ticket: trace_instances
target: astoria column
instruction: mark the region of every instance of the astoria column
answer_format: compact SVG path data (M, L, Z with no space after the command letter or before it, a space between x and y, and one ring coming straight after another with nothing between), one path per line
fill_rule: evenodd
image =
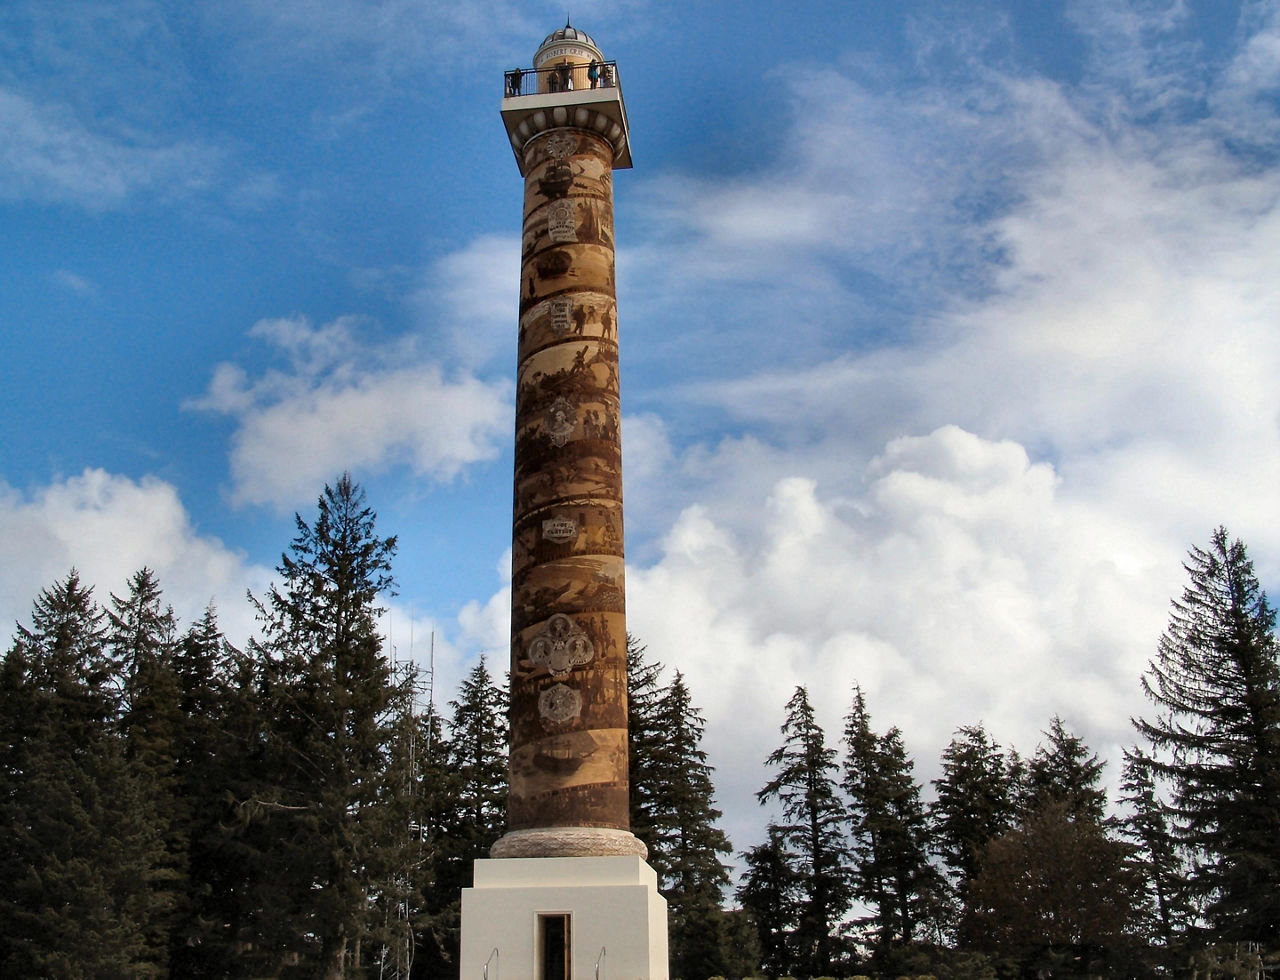
M524 183L515 441L510 688L510 783L507 833L490 851L494 858L645 855L646 848L629 830L626 641L617 310L615 292L612 171L631 166L626 117L616 70L588 35L567 25L546 38L534 56L534 71L508 72L502 114Z

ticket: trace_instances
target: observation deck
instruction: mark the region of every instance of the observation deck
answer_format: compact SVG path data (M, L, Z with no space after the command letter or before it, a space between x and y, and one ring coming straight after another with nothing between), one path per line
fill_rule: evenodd
M597 132L612 143L615 151L613 169L628 169L632 167L628 124L616 62L600 61L593 64L565 64L542 68L516 69L505 72L501 113L518 165L523 175L523 146L541 131L560 127L573 127Z

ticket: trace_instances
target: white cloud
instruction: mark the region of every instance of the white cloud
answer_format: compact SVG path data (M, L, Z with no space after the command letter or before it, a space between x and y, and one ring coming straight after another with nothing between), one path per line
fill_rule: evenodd
M416 310L421 324L444 332L449 339L450 354L460 363L473 369L486 365L497 356L507 368L515 334L519 273L519 239L511 236L484 235L471 242L462 250L448 254L432 266L420 287L408 300L410 307Z
M75 204L93 210L114 209L142 192L163 193L197 190L212 183L223 155L212 146L164 137L149 139L129 138L84 124L65 104L37 102L11 89L0 88L0 127L6 134L0 152L0 197L9 200L33 199Z
M422 360L407 342L381 346L361 339L358 320L343 318L316 328L303 316L260 321L250 333L286 356L286 368L268 370L253 378L237 365L218 365L205 396L188 403L188 407L230 415L238 422L231 449L232 496L237 503L271 503L284 510L308 499L334 473L351 467L377 471L397 463L442 482L452 480L472 463L493 458L510 429L509 381L485 381L464 372L449 374L438 364Z
M108 606L111 593L124 596L129 576L145 566L152 569L183 624L192 623L214 601L222 628L233 642L242 643L253 632L253 617L244 597L247 588L263 593L270 571L249 563L243 554L230 550L217 539L203 535L193 526L174 486L152 477L136 481L95 468L25 493L0 484L0 623L29 622L30 607L40 590L62 580L74 566L85 584L94 586L97 602Z
M829 232L821 245L802 243L785 227L770 241L766 224L735 246L705 217L717 209L668 212L678 257L664 261L678 276L703 254L747 249L748 261L725 263L742 280L743 302L729 301L735 319L705 342L778 354L754 358L748 369L677 384L665 399L668 408L716 412L730 430L747 432L711 452L714 466L755 440L832 472L823 455L857 465L891 439L953 423L990 439L1014 439L1057 464L1071 498L1112 499L1116 513L1193 541L1220 520L1261 536L1258 547L1280 551L1280 538L1261 517L1258 490L1280 478L1280 400L1272 380L1280 373L1280 267L1280 173L1231 154L1215 127L1197 120L1134 122L1081 89L984 73L967 88L885 93L883 111L861 112L857 94L826 104L798 93L804 133L821 133L822 153L799 150L812 135L787 143L786 169L742 178L732 194L765 202L824 192ZM938 264L927 314L884 332L849 313L859 280L837 274L845 258L909 294L922 265L898 259L914 243L933 256L966 255L967 273ZM977 164L948 168L952 155L972 143L981 164L1008 163L991 178ZM723 196L722 189L692 181L679 200ZM991 199L975 226L964 198ZM1163 481L1142 478L1147 464L1158 465ZM636 291L644 297L662 293L646 283ZM895 165L866 168L874 157ZM692 287L681 299L699 303Z
M100 294L99 286L91 280L70 270L64 269L58 269L49 274L50 281L59 287L79 296L92 299L96 299Z
M1181 574L1177 552L1162 538L1117 526L1104 511L1062 500L1058 475L1014 442L992 442L950 425L925 436L894 439L864 471L860 491L833 496L802 475L778 478L767 498L754 500L757 520L730 528L706 506L690 506L665 537L659 562L628 571L630 627L649 646L652 657L684 672L707 718L708 747L739 847L757 838L762 821L749 796L763 784L761 762L777 743L783 705L796 685L807 684L830 740L838 740L855 682L863 686L879 726L900 725L926 778L955 728L982 720L998 738L1030 752L1053 714L1060 714L1099 748L1127 741L1128 716L1141 707L1137 681L1163 625L1164 607Z
M1272 150L1274 120L1250 119L1274 84L1267 25L1209 87L1232 97L1209 119L1184 111L1196 83L1177 74L1177 24L1135 19L1079 88L980 70L965 84L870 93L832 71L822 85L795 86L796 123L767 167L728 182L659 178L646 191L664 207L661 245L631 253L632 294L651 321L659 309L680 325L672 371L722 356L727 370L678 377L662 394L662 438L627 445L628 464L662 476L628 481L628 510L669 529L655 553L628 569L630 625L656 658L684 671L708 718L707 737L736 846L758 841L764 818L753 803L791 689L807 683L830 739L838 738L854 680L866 687L877 726L900 725L926 780L955 727L983 719L997 739L1030 753L1054 713L1112 761L1132 738L1128 716L1143 709L1138 681L1184 580L1180 560L1220 522L1247 541L1265 582L1280 581L1280 535L1271 512L1280 474L1280 171L1224 142L1223 133ZM906 312L890 328L860 315L858 290L902 295ZM719 434L689 440L684 412L716 420ZM1182 85L1169 100L1143 77Z
M280 0L270 5L230 0L204 12L206 16L240 35L244 49L253 56L270 62L295 61L323 63L327 70L383 79L421 72L427 65L435 69L480 63L488 65L496 54L517 45L528 47L530 37L541 37L546 31L545 21L531 16L523 6L504 0L480 0L465 4L411 0Z

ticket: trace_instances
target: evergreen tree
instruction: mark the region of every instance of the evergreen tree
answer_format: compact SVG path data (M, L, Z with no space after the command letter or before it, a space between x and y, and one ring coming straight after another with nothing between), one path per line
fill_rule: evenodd
M1072 812L1070 802L1052 798L1032 812L1020 826L988 842L981 854L978 871L968 887L961 934L965 942L1016 960L1025 976L1051 976L1134 975L1121 968L1133 959L1129 949L1142 887L1140 875L1129 865L1127 846L1110 838L1097 820Z
M1280 949L1280 670L1274 612L1261 589L1244 545L1219 527L1207 549L1192 547L1185 566L1190 580L1179 600L1174 600L1169 624L1141 684L1155 711L1154 717L1136 719L1134 724L1153 749L1146 767L1171 786L1172 836L1191 858L1186 880L1190 896L1201 905L1214 941L1254 941L1269 949Z
M441 969L456 971L460 947L460 891L472 884L474 860L488 857L489 850L505 831L508 784L508 733L506 692L493 681L483 658L468 673L451 708L447 740L437 743L437 751L443 751L443 772L434 774L438 784L430 789L439 808L434 818L438 823L430 840L432 861L432 884L428 904L428 917L432 925L432 941L438 948Z
M746 869L736 895L742 907L751 917L760 949L761 967L770 977L787 976L795 969L795 958L792 939L800 917L802 875L795 870L797 856L788 849L786 830L771 821L767 828L765 841L741 854Z
M430 707L426 714L417 719L417 740L415 772L416 795L414 800L417 837L424 845L422 860L416 869L415 886L419 894L419 903L412 917L415 939L413 976L425 977L449 976L458 972L457 950L460 926L460 894L445 865L450 859L449 833L456 823L455 804L461 793L457 775L450 763L453 750L444 732L442 718Z
M961 727L943 752L940 778L933 781L937 796L930 810L936 851L952 873L955 885L961 896L976 873L979 856L986 843L1012 828L1016 814L1016 799L1010 777L1013 761L1006 758L982 725Z
M0 876L0 976L159 977L165 973L147 939L154 918L153 883L164 858L162 842L145 814L144 795L115 731L117 679L105 650L101 611L73 569L65 581L40 593L33 606L31 629L21 627L0 671Z
M874 735L862 690L855 686L853 705L846 719L844 738L846 749L843 786L850 801L850 823L854 871L854 896L874 911L866 922L875 931L877 952L881 954L891 946L912 943L923 922L933 915L940 901L941 881L928 856L929 828L918 785L913 778L913 765L906 753L899 730L893 727L883 736Z
M172 657L181 722L176 744L175 771L187 838L187 878L171 955L171 975L195 978L225 977L235 972L238 950L233 937L241 909L238 899L253 876L240 858L242 841L230 839L226 828L237 826L233 787L243 789L251 773L249 765L252 754L247 742L237 737L254 705L247 660L227 643L220 630L214 608L210 605L182 636Z
M1062 802L1073 817L1090 819L1101 824L1105 816L1106 794L1100 783L1104 765L1079 737L1067 731L1061 719L1056 716L1052 719L1049 731L1043 733L1047 741L1039 746L1027 769L1023 810L1030 813L1051 802Z
M406 689L400 689L391 718L386 767L382 777L386 790L382 814L391 842L374 848L368 856L364 875L370 883L370 923L365 944L368 954L352 958L365 972L353 970L357 975L372 975L376 965L378 977L409 977L415 958L415 935L425 890L429 883L427 843L417 822L422 762L421 722L412 690L417 678L410 670L400 678Z
M457 824L452 838L459 848L456 856L466 864L464 877L469 879L474 859L488 857L489 848L505 833L508 784L508 732L506 692L493 680L482 657L463 680L458 698L449 704L453 712L449 727L450 766L457 778L458 794L454 807Z
M670 955L673 971L678 975L703 976L728 973L733 957L731 933L739 924L722 911L723 890L728 886L728 871L719 856L732 850L723 832L715 825L722 813L714 807L713 771L701 746L704 724L680 672L666 688L658 682L664 665L646 660L646 647L628 635L628 689L631 830L648 847L650 864L658 875L660 888L668 901L670 925Z
M179 744L185 723L174 665L177 623L172 608L164 605L160 587L151 569L144 568L132 576L124 599L112 594L106 629L107 647L122 682L122 713L119 721L127 757L139 781L144 818L156 828L164 845L164 858L151 877L151 914L146 927L151 961L161 973L168 970L172 947L178 943L179 922L186 916L181 903L189 888L188 875L190 801L177 775Z
M1137 748L1126 751L1121 785L1122 799L1129 813L1121 823L1121 832L1129 841L1134 850L1133 862L1142 870L1146 899L1140 907L1147 917L1145 933L1152 941L1167 948L1171 946L1175 936L1186 924L1185 908L1182 899L1183 866L1170 830L1166 809L1154 781L1149 759Z
M256 913L255 938L280 966L300 974L337 978L361 961L364 940L380 918L375 909L384 849L404 848L407 813L386 804L397 791L391 771L398 721L410 691L395 684L377 629L377 596L389 593L395 538L379 538L363 492L346 473L320 496L314 524L297 517L297 535L277 570L283 579L258 606L265 634L263 641L252 645L261 747L259 792L239 802L246 823L259 825L247 838L268 877L261 879Z
M207 898L208 918L197 921L190 952L202 965L196 976L217 977L241 971L250 975L264 976L282 972L282 960L302 957L298 947L306 913L295 898L307 885L303 870L292 863L290 824L307 816L307 806L301 793L291 790L278 757L283 748L279 733L285 719L276 716L277 702L270 680L274 671L261 644L251 642L247 651L228 660L225 705L218 719L222 736L215 755L208 762L211 769L209 784L218 788L221 803L209 813L208 833L196 840L209 864L200 863L200 882L210 890Z
M657 779L651 791L653 844L649 861L659 876L660 887L669 904L671 966L675 976L700 977L724 974L729 969L724 951L726 923L722 911L723 893L730 879L720 855L731 853L729 841L717 824L722 812L714 806L713 767L709 765L701 744L705 724L692 699L682 674L677 671L671 684L660 694L655 717L664 742L656 760Z
M664 776L660 759L665 741L658 714L662 690L659 681L664 665L647 660L647 648L629 633L627 637L628 740L630 792L629 796L630 826L632 833L646 845L652 858L659 850L655 827L658 804L655 798Z
M797 968L813 976L830 973L841 951L834 929L848 908L852 892L849 877L850 856L845 841L845 809L837 795L835 775L838 771L835 750L826 746L825 735L816 718L804 687L798 687L787 705L787 716L781 728L785 741L765 762L777 772L756 795L761 803L777 798L786 822L778 826L786 846L796 854L801 865L799 918L792 938Z

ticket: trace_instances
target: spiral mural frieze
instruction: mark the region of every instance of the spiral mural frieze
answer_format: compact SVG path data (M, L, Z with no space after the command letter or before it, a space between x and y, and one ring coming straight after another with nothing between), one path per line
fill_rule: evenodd
M512 831L571 825L628 828L626 733L626 623L622 518L621 417L614 269L612 185L613 145L598 133L566 128L532 136L524 147L525 198L522 246L516 412L512 569L511 708L512 755L509 818Z

